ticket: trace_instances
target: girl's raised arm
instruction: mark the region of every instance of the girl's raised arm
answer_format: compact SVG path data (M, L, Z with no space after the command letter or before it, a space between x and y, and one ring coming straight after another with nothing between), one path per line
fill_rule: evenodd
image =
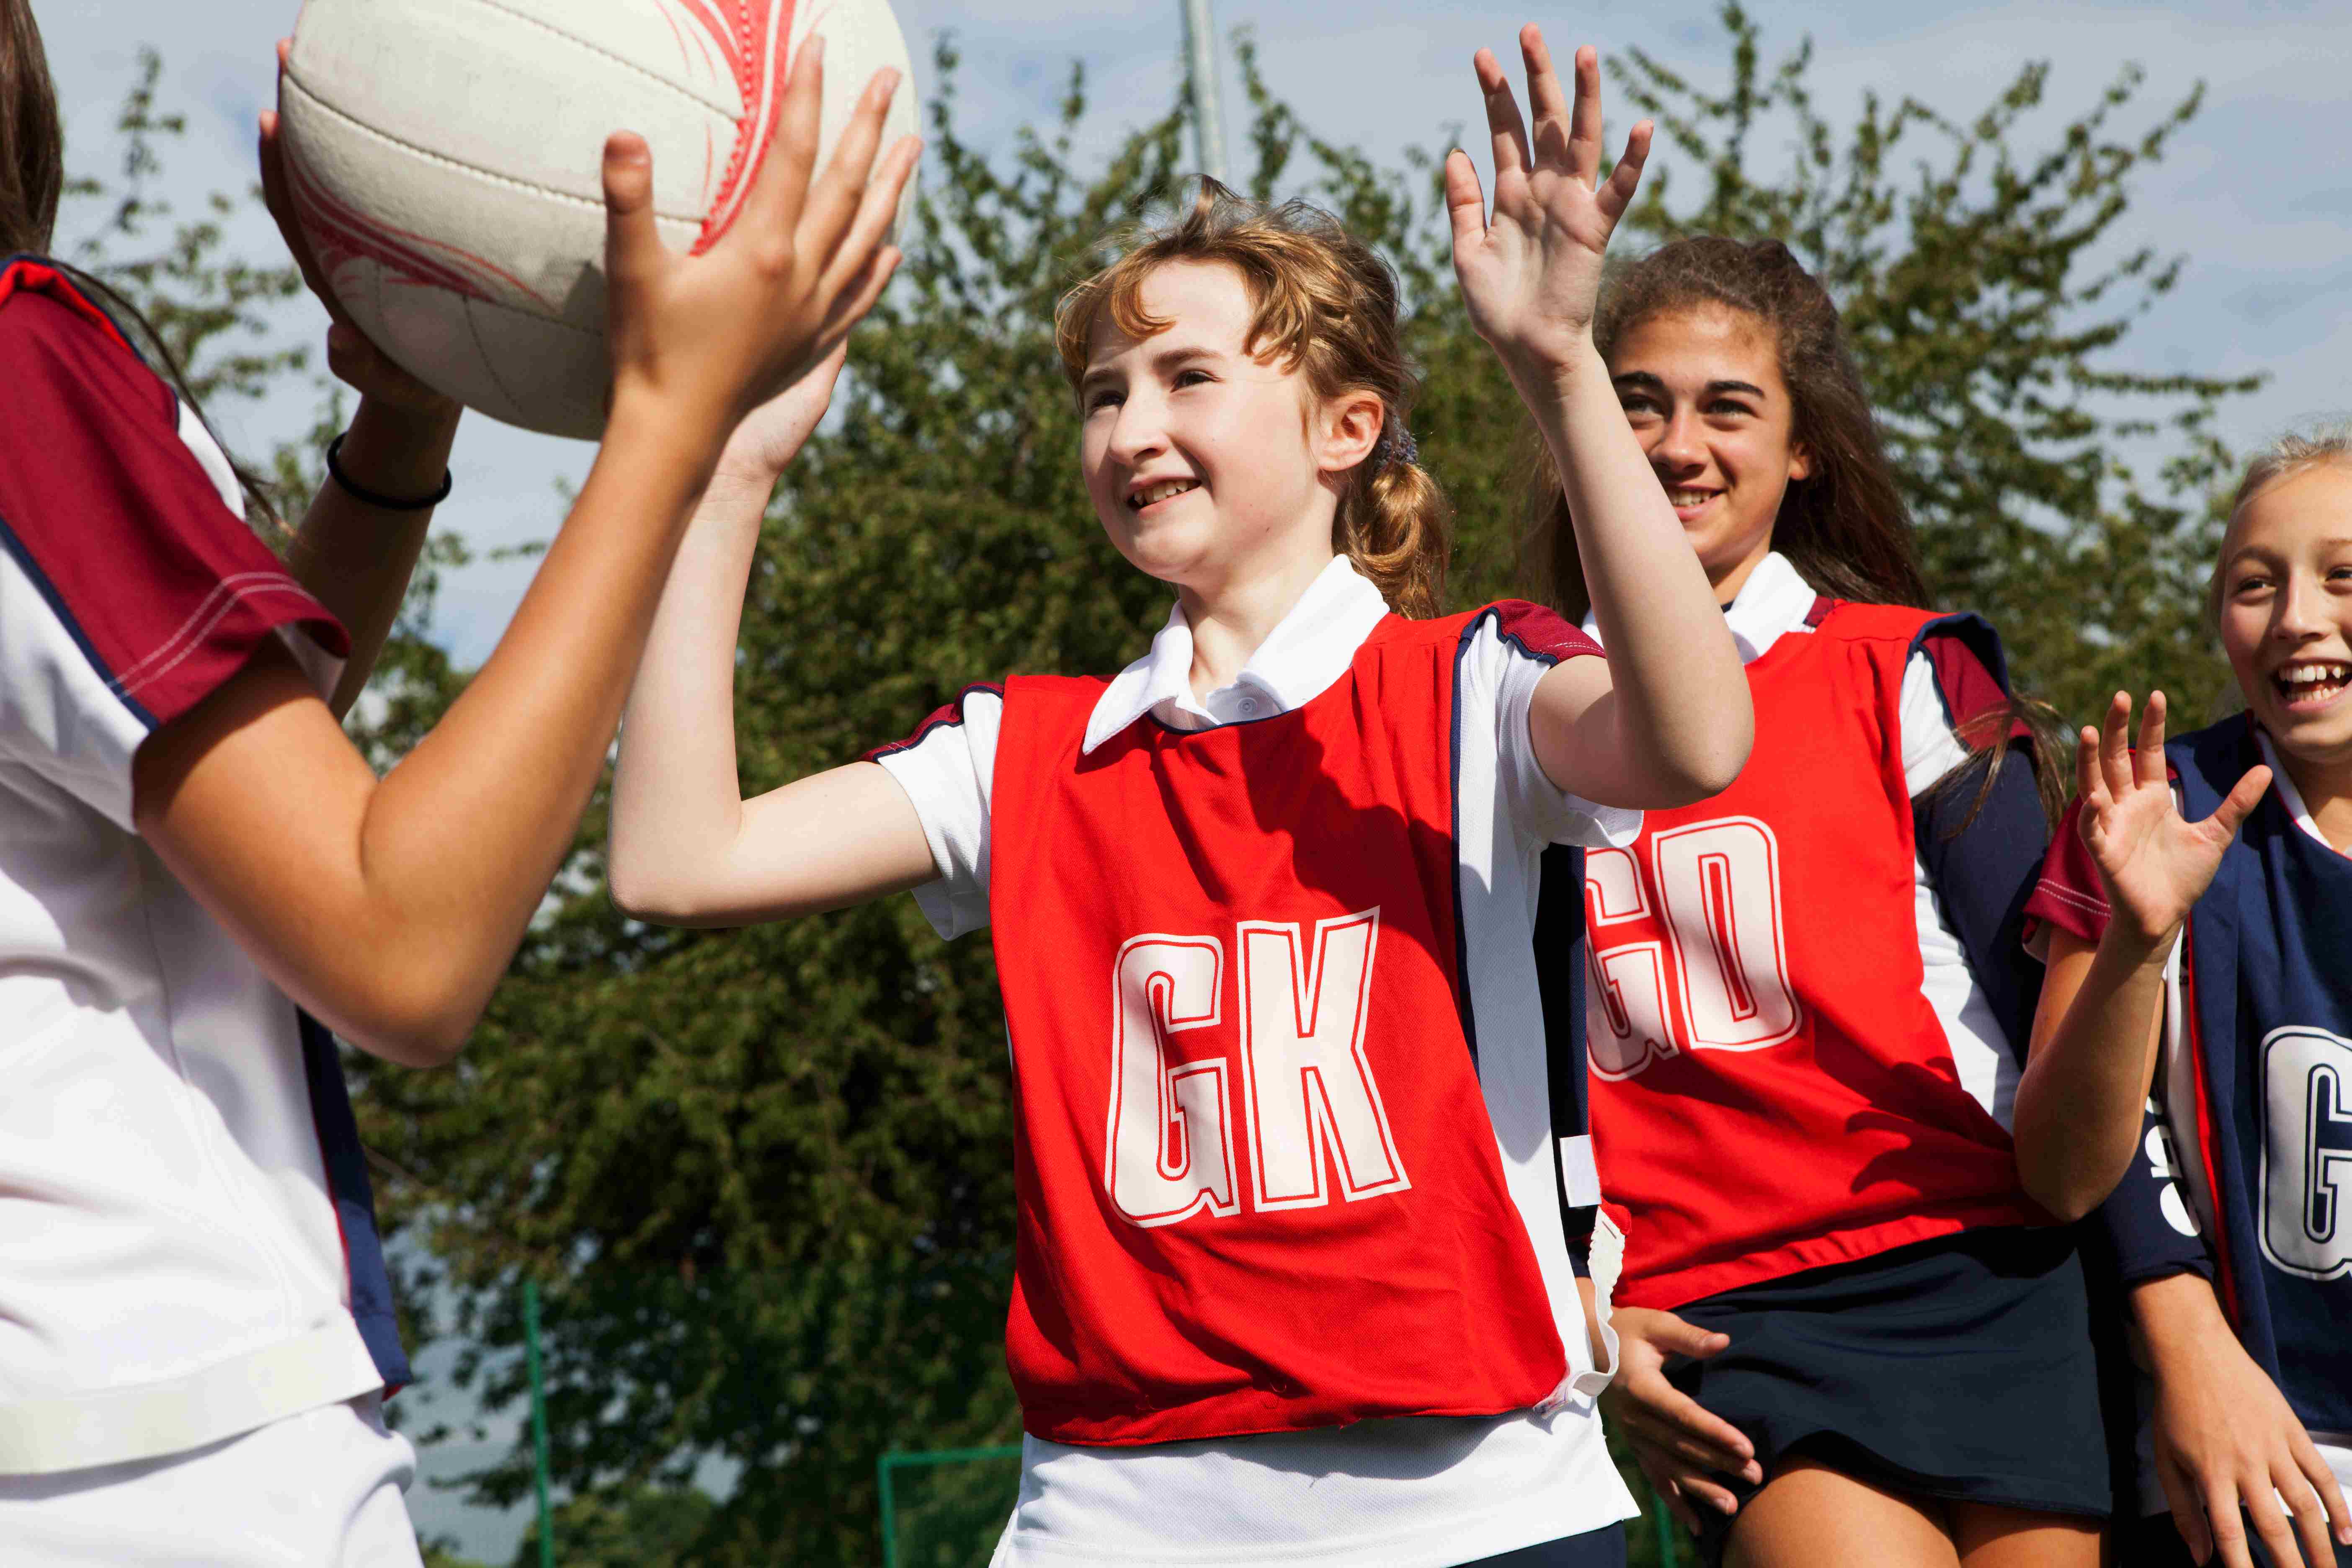
M383 1057L422 1065L448 1060L471 1029L562 858L598 774L671 559L726 437L744 415L826 355L877 298L897 258L882 240L914 159L912 139L890 151L869 186L893 79L876 79L822 175L814 179L822 87L821 44L796 63L778 116L774 148L729 235L697 258L670 253L655 232L649 151L640 137L616 132L604 149L614 391L605 440L580 496L498 648L441 723L380 782L287 653L269 644L242 671L142 744L133 764L135 824L169 868L288 994L346 1037Z
M2166 963L2196 901L2210 886L2239 826L2270 784L2268 767L2252 768L2207 820L2192 823L2180 816L2168 779L2164 694L2150 694L2135 747L2129 735L2132 705L2127 693L2116 694L2100 730L2084 729L2078 737L2079 828L2105 890L2111 917L2095 944L2057 928L2051 929L2048 970L2014 1103L2013 1133L2021 1181L2029 1195L2063 1221L2078 1218L2101 1204L2125 1174L2137 1142L2158 1052Z
M1520 32L1535 126L1529 131L1495 56L1482 49L1474 59L1493 139L1496 184L1491 222L1471 159L1459 149L1448 156L1445 174L1456 270L1474 326L1496 353L1538 424L1564 482L1592 602L1611 658L1566 661L1539 686L1529 721L1538 757L1554 784L1593 801L1626 806L1669 807L1717 794L1737 776L1752 745L1753 717L1745 674L1706 577L1625 416L1591 333L1606 244L1634 193L1652 135L1647 121L1634 126L1623 157L1596 191L1603 152L1599 61L1589 47L1576 55L1573 106L1563 93L1537 26Z
M804 778L746 802L741 796L735 746L733 686L741 609L765 507L780 474L823 417L843 360L838 350L825 363L746 419L731 438L673 565L625 715L614 793L608 872L613 899L625 913L660 923L687 926L738 925L845 906L912 887L936 875L923 826L905 791L878 764L859 762Z

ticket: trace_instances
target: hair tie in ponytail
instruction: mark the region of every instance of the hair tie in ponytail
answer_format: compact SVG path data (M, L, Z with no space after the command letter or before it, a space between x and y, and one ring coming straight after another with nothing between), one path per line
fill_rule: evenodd
M1400 422L1385 426L1373 453L1375 463L1374 471L1378 472L1394 463L1412 465L1417 462L1418 455L1417 444L1408 428Z

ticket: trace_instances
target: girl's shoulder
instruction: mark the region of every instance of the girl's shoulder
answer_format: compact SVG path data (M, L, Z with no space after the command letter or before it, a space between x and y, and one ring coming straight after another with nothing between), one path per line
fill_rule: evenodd
M341 627L294 579L247 523L233 468L200 423L137 354L113 322L60 267L37 257L0 260L0 385L6 388L7 418L0 420L0 575L42 608L0 647L5 659L31 658L48 646L74 648L146 730L178 715L243 665L256 640L283 626L300 626L326 653L340 658L347 646Z
M0 370L11 389L13 410L31 416L36 437L44 414L32 404L46 390L51 414L97 402L130 423L175 422L177 400L170 386L147 365L113 320L58 264L39 256L20 255L0 259ZM83 395L68 400L54 395L69 388Z
M1367 640L1367 647L1426 647L1458 650L1484 644L1544 662L1555 663L1569 658L1602 652L1596 641L1553 609L1522 599L1499 599L1452 615L1421 621L1391 614Z
M1821 596L1805 620L1806 630L1836 642L1893 642L1909 645L1932 630L1979 629L1989 637L1993 629L1980 617L1968 612L1948 612L1901 605L1864 603Z

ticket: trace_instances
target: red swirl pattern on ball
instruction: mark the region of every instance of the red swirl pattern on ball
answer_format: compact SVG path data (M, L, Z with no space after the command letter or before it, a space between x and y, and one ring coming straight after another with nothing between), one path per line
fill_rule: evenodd
M718 241L729 228L759 170L769 143L779 89L788 68L788 54L795 7L793 0L660 0L667 9L682 16L717 45L735 77L742 112L737 122L734 144L691 251L698 254Z
M298 157L289 156L284 164L296 213L322 268L331 275L344 262L355 259L372 260L383 267L394 281L409 281L446 289L461 296L503 304L490 285L495 279L553 314L554 304L511 273L464 248L392 226L338 202L308 174Z

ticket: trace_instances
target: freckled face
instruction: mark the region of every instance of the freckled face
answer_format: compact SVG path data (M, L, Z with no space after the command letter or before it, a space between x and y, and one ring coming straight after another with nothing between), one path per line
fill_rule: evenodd
M1203 590L1318 540L1327 556L1335 500L1309 445L1307 385L1301 375L1244 353L1253 310L1240 274L1222 264L1174 261L1150 273L1140 290L1146 315L1172 324L1147 339L1127 339L1107 317L1098 326L1080 392L1082 473L1098 517L1117 549L1139 570L1169 583Z
M1719 595L1733 595L1770 549L1774 525L1789 483L1810 474L1810 456L1792 443L1792 406L1769 330L1747 313L1708 305L1652 316L1621 334L1608 365L1627 416Z
M2233 518L2223 544L2220 630L2221 642L2252 713L2285 753L2323 769L2352 769L2352 468L2329 461L2302 471L2259 492Z

